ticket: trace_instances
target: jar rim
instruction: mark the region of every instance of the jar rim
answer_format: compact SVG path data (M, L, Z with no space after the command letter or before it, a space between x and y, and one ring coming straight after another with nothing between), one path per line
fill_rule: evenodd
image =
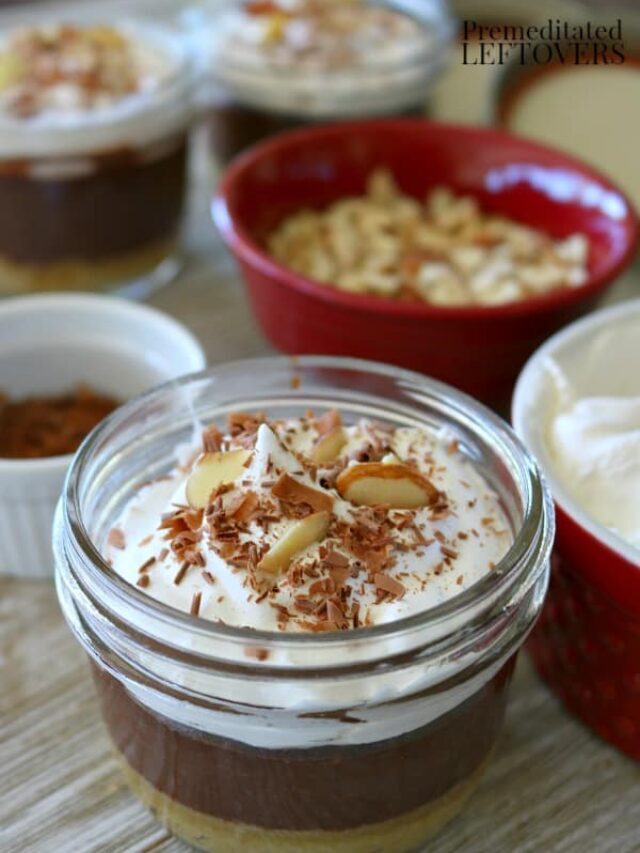
M439 37L445 36L452 36L455 29L455 22L446 5L446 0L400 0L366 0L366 5L388 9L406 17L418 24L421 29L432 32L434 36L433 42L429 46L429 50L420 49L390 62L389 66L402 64L406 61L411 61L428 56L444 47ZM238 11L238 5L236 0L228 0L223 2L220 9L213 13L212 18L218 19L231 11ZM279 68L275 63L268 68L286 73L291 71L290 66ZM386 67L383 63L377 67ZM327 69L330 74L332 69Z
M142 614L166 626L187 630L194 636L253 646L258 645L286 649L338 648L346 644L352 649L370 642L446 624L461 618L509 591L515 582L547 562L555 529L552 502L545 482L533 458L506 422L464 393L415 372L371 361L333 356L277 356L236 361L171 380L133 399L114 412L89 434L77 452L67 474L54 531L54 547L58 564L62 558L61 529L63 523L71 534L73 543L93 581L124 604L133 605ZM140 408L170 392L200 381L240 373L253 376L289 369L293 377L299 370L323 368L354 371L363 375L385 377L402 382L443 402L476 428L479 422L497 437L518 467L521 482L518 488L524 499L523 520L510 548L492 572L445 602L398 620L353 630L318 633L268 631L218 623L195 617L154 599L118 575L103 558L85 526L80 502L79 485L94 449L118 424L131 419Z
M384 58L376 55L373 62L345 67L315 69L300 67L295 61L278 64L268 60L263 63L249 61L241 55L227 51L220 62L220 52L226 41L222 32L204 50L214 83L242 104L279 113L288 113L320 117L324 116L386 111L397 112L424 101L424 87L443 64L455 34L456 24L441 0L384 0L373 5L388 8L416 21L425 39L401 55ZM216 13L215 21L229 13L229 3ZM318 83L319 75L322 79L322 96L319 95ZM375 82L370 81L372 72L377 76ZM271 94L265 90L265 82L271 89ZM359 101L354 104L354 93ZM394 72L402 76L393 78Z

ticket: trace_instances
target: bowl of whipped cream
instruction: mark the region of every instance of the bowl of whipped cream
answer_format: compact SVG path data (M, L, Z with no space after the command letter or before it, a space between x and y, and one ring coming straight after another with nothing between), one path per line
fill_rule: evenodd
M603 737L635 758L640 758L640 497L640 298L596 313L573 324L547 341L528 362L518 380L513 401L513 420L516 431L538 459L553 494L557 512L557 533L549 598L529 646L537 668L568 707Z

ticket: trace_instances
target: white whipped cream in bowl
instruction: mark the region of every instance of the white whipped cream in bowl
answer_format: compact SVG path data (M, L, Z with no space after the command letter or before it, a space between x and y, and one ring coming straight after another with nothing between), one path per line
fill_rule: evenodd
M640 676L637 642L640 613L640 323L640 300L636 299L589 315L549 339L532 357L519 377L513 401L513 421L517 433L539 461L555 501L557 530L547 602L527 647L537 671L567 708L598 735L634 759L640 758L640 743L636 724L640 708L635 684Z
M541 463L555 499L565 512L587 531L633 565L640 566L640 366L640 300L633 301L598 312L560 332L539 349L522 372L515 391L513 410L515 429Z
M549 498L533 461L501 419L459 392L409 371L350 359L305 357L238 362L169 384L120 409L82 446L68 477L54 529L58 592L68 623L97 666L122 682L139 703L177 724L259 748L288 749L371 743L418 731L469 700L500 676L505 686L516 653L535 620L544 597L554 522ZM314 515L326 514L328 527L307 541L291 561L272 563L274 547L309 510L304 500L311 500ZM202 496L203 459L244 451L239 468L212 498L209 480ZM394 491L369 499L367 490L408 465L420 496L410 509ZM337 426L343 432L329 463L315 457L317 445ZM319 593L328 578L344 590L338 614ZM364 486L362 464L378 465ZM228 520L239 508L245 515L239 528ZM252 417L239 429L237 411Z

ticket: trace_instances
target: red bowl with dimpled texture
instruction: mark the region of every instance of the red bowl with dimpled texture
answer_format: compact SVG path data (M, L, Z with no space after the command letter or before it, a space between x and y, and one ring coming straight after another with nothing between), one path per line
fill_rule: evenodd
M520 367L542 341L560 327L591 309L607 287L633 258L637 240L637 219L626 197L606 179L572 157L502 132L409 119L392 119L328 125L285 134L257 146L233 162L224 175L212 207L215 222L239 264L256 317L270 341L284 353L318 353L348 355L388 362L429 374L494 404L508 400ZM587 235L590 245L588 282L583 286L504 306L443 307L347 293L300 276L272 260L263 248L267 234L285 217L303 207L323 207L344 196L362 193L369 173L380 166L390 168L403 191L421 199L437 183L477 197L483 207L562 237L578 231Z
M537 457L553 493L556 506L557 530L549 592L540 618L530 638L528 648L537 670L568 708L605 740L640 761L640 551L589 516L557 477L545 438L545 414L554 400L551 363L559 364L579 393L640 395L640 376L633 365L640 362L640 298L587 317L550 339L530 360L518 380L513 405L513 419L516 431Z

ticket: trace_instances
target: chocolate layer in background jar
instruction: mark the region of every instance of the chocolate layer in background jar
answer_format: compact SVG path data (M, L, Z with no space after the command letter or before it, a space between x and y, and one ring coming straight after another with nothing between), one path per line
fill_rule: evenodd
M182 135L168 146L164 144L155 157L152 152L121 151L98 156L78 156L79 175L73 176L71 162L65 158L60 163L31 161L0 164L0 262L40 266L65 262L110 260L148 246L160 245L175 239L179 225L185 196L186 136Z
M281 114L260 110L238 103L230 103L222 105L217 105L211 110L209 123L211 147L220 164L225 164L246 149L259 142L280 133L312 126L319 123L306 117L289 114ZM398 112L397 117L425 117L428 113L422 106Z
M181 727L141 706L115 678L96 666L92 667L104 718L114 744L129 765L154 788L184 806L222 820L269 829L304 830L347 830L392 819L429 804L472 777L489 755L502 723L514 661L512 657L489 682L463 703L417 731L379 743L299 749L262 749Z

